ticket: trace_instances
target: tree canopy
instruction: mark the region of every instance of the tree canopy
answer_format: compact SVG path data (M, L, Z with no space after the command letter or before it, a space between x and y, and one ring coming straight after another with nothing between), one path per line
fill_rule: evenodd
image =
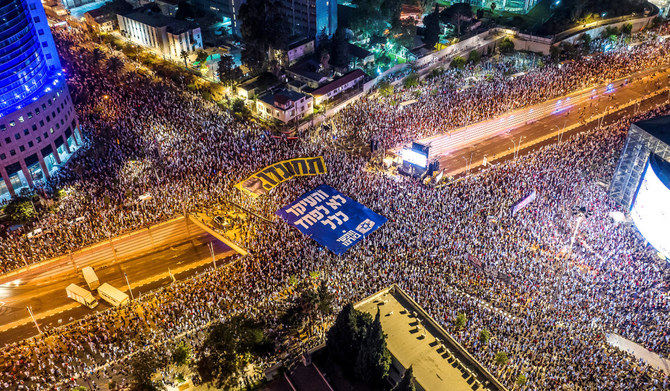
M414 379L412 366L410 366L405 372L400 380L392 390L393 391L415 391Z
M286 24L282 22L281 7L273 1L257 0L249 0L240 6L239 17L241 24L240 30L245 47L242 53L242 62L246 64L253 72L259 72L265 67L267 59L267 55L269 47L281 48L285 47L288 35L285 29Z
M424 41L428 49L433 49L439 40L440 24L439 13L437 5L433 12L429 14L424 17L423 22L425 26Z

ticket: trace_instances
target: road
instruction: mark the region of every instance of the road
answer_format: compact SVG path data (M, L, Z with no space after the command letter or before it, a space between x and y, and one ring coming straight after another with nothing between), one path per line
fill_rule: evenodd
M490 135L468 143L454 142L455 146L447 148L436 157L440 163L440 168L445 170L445 174L455 176L481 168L485 157L490 164L499 160L513 157L515 149L519 148L520 153L525 153L552 142L557 142L560 136L564 141L571 135L597 126L598 122L609 123L623 115L645 110L666 101L670 94L664 91L669 85L670 68L655 72L650 71L648 76L637 78L625 85L620 82L618 87L603 86L596 89L596 93L584 92L570 99L567 104L565 98L552 100L549 104L545 103L518 110L525 113L527 117L520 114L510 114L470 126L470 128L482 127L488 129L494 128L498 123L498 130L494 130ZM522 123L510 127L504 125L505 118L511 122L515 117L522 118ZM547 107L558 107L550 111ZM433 143L440 137L433 137ZM656 87L660 82L661 90ZM630 104L637 101L641 104Z
M95 312L104 311L111 307L103 301L94 309L89 309L66 297L65 287L72 282L86 288L86 284L80 272L69 269L58 268L57 273L47 271L26 273L13 281L0 285L0 344L21 340L36 335L37 331L30 318L26 307L30 305L41 328L56 327ZM213 243L217 261L236 253L207 233L202 232L193 236L190 240L175 244L169 248L140 256L106 266L94 268L101 282L106 282L128 293L128 288L124 275L127 274L134 297L171 283L168 268L177 279L184 279L213 266L208 243Z

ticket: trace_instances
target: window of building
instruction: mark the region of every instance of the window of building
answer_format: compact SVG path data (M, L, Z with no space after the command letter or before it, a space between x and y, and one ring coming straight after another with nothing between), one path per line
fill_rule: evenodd
M40 136L37 136L36 140L38 144L39 143L42 141L42 140Z
M16 154L15 150L13 149L11 150L10 151L10 156L15 156Z
M51 119L49 115L47 115L46 120L48 122L50 122Z
M33 116L32 112L28 112L27 115L28 119L32 119L33 117Z
M37 127L34 123L32 126L32 130L35 131L37 130Z
M14 127L16 125L15 121L10 121L9 125L12 127Z
M48 46L47 42L42 42L42 47L46 48Z
M25 147L22 145L19 147L20 151L20 152L24 152L25 151Z
M57 128L55 129L60 129L60 126L57 122L55 126Z
M54 129L52 128L50 128L50 133L53 134L54 133Z
M36 10L36 8L35 4L30 4L30 9L32 10Z
M21 138L20 134L18 133L15 134L15 139L18 140Z
M12 142L11 138L7 137L5 139L5 143L8 144L10 144Z
M43 127L45 124L43 120L41 120L39 121L40 127Z
M46 104L42 104L42 109L45 110L46 110ZM40 112L36 110L37 114L38 113Z
M44 132L43 135L45 139L48 138L48 133L46 132Z
M2 131L6 130L6 126L3 124L1 125L0 126L0 131Z
M24 122L24 118L25 117L21 116L17 119L19 119L19 123L20 121L21 123Z
M44 35L44 31L43 29L39 29L38 31L38 35Z
M40 23L40 21L39 16L38 18L37 16L33 18L34 22L36 23Z
M24 135L29 135L29 130L28 129L24 129Z
M32 148L34 145L33 141L29 141L28 144L29 148Z
M0 160L4 160L6 159L6 155L3 153L1 153L0 156Z

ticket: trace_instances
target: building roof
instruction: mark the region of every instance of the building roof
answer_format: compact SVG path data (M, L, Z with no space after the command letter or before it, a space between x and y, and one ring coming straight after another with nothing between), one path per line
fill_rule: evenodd
M633 123L638 127L660 140L664 143L670 145L670 116L664 116L660 117L657 117Z
M492 375L466 350L459 344L413 300L397 286L393 285L363 300L354 306L357 310L369 313L374 317L379 309L383 331L387 334L387 346L392 356L405 368L412 366L416 382L425 390L446 390L461 391L485 388L491 390L507 390L504 386Z
M258 98L266 103L274 106L276 102L280 104L284 104L290 101L297 102L303 97L307 97L307 95L294 91L286 89L282 89L273 93L269 93Z
M354 69L356 70L350 72L339 78L312 91L312 95L316 96L325 95L338 88L350 82L359 78L363 78L368 77L366 73L359 69Z
M289 50L293 49L300 46L304 45L310 42L312 42L315 40L305 37L293 37L296 39L290 40L287 46Z
M371 52L357 45L349 43L349 53L353 56L360 59L364 59L374 54Z
M158 28L167 27L167 30L175 34L180 34L187 31L195 29L199 27L197 23L184 20L180 20L166 16L152 9L151 4L148 6L142 7L125 14L123 16L143 24Z

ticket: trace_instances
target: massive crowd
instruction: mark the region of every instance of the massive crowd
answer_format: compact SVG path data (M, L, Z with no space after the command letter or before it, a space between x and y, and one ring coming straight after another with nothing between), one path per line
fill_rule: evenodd
M165 81L152 79L129 70L133 64L117 74L109 72L80 44L87 38L78 30L56 34L89 148L76 157L48 185L69 191L54 214L41 218L51 231L28 245L18 233L1 240L3 270L11 269L24 260L35 261L179 214L231 200L267 216L324 181L389 219L387 224L339 258L279 220L270 225L251 225L244 244L252 253L233 264L169 286L133 302L131 307L90 316L33 340L5 346L0 353L0 385L5 388L51 389L55 386L101 384L112 378L124 383L127 355L144 347L168 351L175 340L186 339L196 347L206 323L238 313L264 318L273 328L279 328L280 293L288 287L290 276L306 277L308 271L320 271L340 304L356 300L397 282L510 388L519 374L526 374L528 389L669 389L668 375L605 343L605 333L617 333L666 357L670 356L668 267L630 226L613 221L607 213L618 209L597 183L609 181L631 120L627 118L497 166L439 189L425 187L411 179L391 177L365 170L366 160L331 148L332 134L324 134L319 142L276 140L258 125L237 121L223 110ZM410 129L411 137L483 118L595 82L666 62L665 43L648 40L630 51L626 48L560 68L549 65L512 80L491 67L495 80L489 85L474 85L457 93L449 85L463 82L450 72L419 88L440 90L437 95L422 94L420 104L400 110L385 107L385 99L364 101L338 117L334 131L341 135L360 130L367 136L382 135L401 141L400 129ZM276 188L271 195L250 201L230 186L257 169L285 158L324 155L329 174L293 180ZM539 198L513 218L507 208L533 190ZM493 360L497 351L506 351L511 361L502 369ZM634 119L670 114L670 107L662 106ZM455 328L456 314L465 313L468 319L465 329ZM491 331L492 338L486 345L479 341L479 331L485 328ZM575 205L589 212L580 217L574 214ZM150 200L138 201L138 195L152 193ZM569 246L578 223L575 244ZM280 351L290 344L281 340ZM80 215L85 220L71 224Z

